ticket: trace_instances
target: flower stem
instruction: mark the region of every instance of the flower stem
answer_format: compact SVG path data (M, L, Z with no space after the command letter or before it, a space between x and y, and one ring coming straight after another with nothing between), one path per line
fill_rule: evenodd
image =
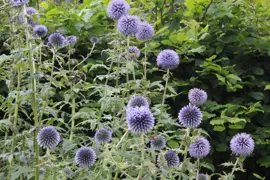
M165 87L164 88L164 92L162 100L162 104L163 106L165 102L165 98L168 84L169 77L170 69L167 69L166 80Z
M70 142L72 142L73 138L75 124L75 120L74 116L76 111L76 107L75 94L72 96L72 113L71 117L72 121L71 127L70 138Z
M147 80L147 44L145 41L145 57L144 61L145 59L144 64L144 79Z
M236 160L236 161L230 174L231 174L232 177L235 170L240 159L239 156Z
M142 134L141 137L142 146L141 153L141 168L138 175L137 180L142 180L143 172L144 166L143 168L144 164L144 160L145 152L145 148L144 144L145 146L144 141L144 134Z
M51 73L50 80L50 85L51 87L53 76L54 67L55 59L55 54L56 52L53 48L53 52L52 63Z
M116 149L118 147L128 134L129 132L128 128L126 131L116 146Z

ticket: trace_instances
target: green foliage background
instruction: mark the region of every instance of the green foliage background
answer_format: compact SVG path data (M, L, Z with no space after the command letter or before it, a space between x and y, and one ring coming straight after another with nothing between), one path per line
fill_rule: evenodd
M239 173L236 179L256 179L252 174L259 174L263 177L270 178L270 173L266 171L270 166L270 107L269 103L270 79L270 4L269 0L166 0L138 0L129 2L132 8L130 14L136 14L154 25L156 33L148 46L150 53L148 60L150 62L149 69L151 74L148 78L152 81L159 81L163 85L163 73L157 69L155 59L159 51L168 48L176 49L181 58L180 66L172 72L173 76L169 83L169 97L166 103L170 105L169 112L175 119L180 108L188 103L187 94L190 88L197 87L206 90L209 96L207 104L203 107L204 121L201 126L211 136L212 154L206 159L216 171L222 172L224 168L218 165L224 162L229 161L231 157L228 142L235 133L244 131L253 135L256 145L254 156L248 158L243 164L248 173ZM86 67L92 68L92 71L85 72L87 81L83 88L83 94L88 96L87 104L79 108L78 112L84 112L90 109L98 109L100 105L96 103L99 99L92 87L97 86L97 82L102 80L102 74L106 74L106 69L100 69L96 64L104 64L108 66L105 55L100 52L110 47L107 34L114 31L114 21L108 18L106 12L107 0L86 0L82 3L75 2L63 2L57 1L53 3L41 1L39 11L41 15L40 24L46 25L50 32L59 31L66 35L74 35L79 37L79 41L75 47L76 51L73 57L75 59L86 55L91 47L90 37L97 36L102 40L97 46L92 57L88 59ZM0 35L0 54L10 54L6 42L10 36L5 25L6 19L1 18ZM5 81L6 77L1 75L0 94L5 97L9 92ZM162 88L159 93L149 91L149 94L153 103L162 101ZM68 98L64 87L58 89L54 97L56 101L62 98ZM174 149L180 146L177 140L172 139L167 144ZM143 45L133 39L132 43L143 49ZM5 57L1 55L0 60L1 67ZM1 8L1 17L7 13ZM97 125L90 121L91 127ZM67 112L71 110L67 108L63 109ZM138 73L142 73L142 70L138 69ZM35 5L35 1L29 3Z

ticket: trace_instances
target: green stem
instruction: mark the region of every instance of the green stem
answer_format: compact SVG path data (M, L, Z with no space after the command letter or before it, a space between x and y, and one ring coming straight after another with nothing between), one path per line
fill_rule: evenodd
M53 76L54 67L55 59L55 54L56 52L53 48L53 52L52 63L51 73L50 80L50 85L51 87Z
M141 168L138 175L137 180L142 180L143 173L144 167L144 163L145 149L144 138L144 134L142 134L141 137L142 146L141 153Z
M186 143L185 146L184 154L184 158L182 162L183 162L182 165L181 171L179 175L180 178L182 178L182 174L184 169L184 166L187 155L189 143ZM183 145L183 141L186 141L186 139L189 135L190 131L189 127L188 129L187 127L186 132L184 139L181 144L180 147L180 151Z
M71 130L70 137L70 142L72 142L73 138L75 124L75 120L74 115L75 115L76 107L75 94L74 94L72 98L72 118L71 116L72 120Z
M168 84L169 77L170 69L167 69L166 80L165 87L164 88L164 92L162 100L162 105L164 105L165 101L167 88Z
M93 51L95 47L95 43L94 43L89 54L85 57L87 58L85 58L79 63L75 66L73 67L72 71L74 71L76 67L80 66L82 64L91 56Z
M129 132L128 128L126 131L116 146L116 150L117 148L125 138L128 134Z
M236 160L236 161L230 174L231 174L232 177L235 170L240 159L239 156Z
M115 174L114 179L115 180L117 180L119 172L118 168Z
M144 61L145 59L144 64L144 79L147 80L147 44L145 41L145 56Z
M198 177L200 169L200 158L198 158L196 163L197 165L197 174L196 179Z
M129 70L127 66L128 61L127 60L126 62L126 77L127 85L127 89L129 89L129 85L128 86L129 80ZM127 39L127 53L128 51L127 55L127 59L129 60L129 52L130 40L130 36L128 36ZM129 96L129 90L127 92L127 96Z

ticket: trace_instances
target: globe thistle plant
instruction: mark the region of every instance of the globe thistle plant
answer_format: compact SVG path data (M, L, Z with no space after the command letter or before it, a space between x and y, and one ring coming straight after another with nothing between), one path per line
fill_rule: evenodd
M130 7L128 3L124 0L112 0L109 4L107 8L107 13L110 18L117 20L121 18L123 16L127 15L129 13Z
M197 175L196 180L208 180L208 176L204 174L201 173Z
M64 172L65 176L69 177L73 177L74 176L74 172L72 171L71 167L67 166L63 169L63 174Z
M191 104L198 106L205 104L205 103L207 99L207 93L203 90L196 88L192 88L194 89L190 89L188 94L188 98Z
M118 21L118 31L125 35L134 35L138 30L138 26L140 22L140 20L137 16L127 15L126 16L122 16Z
M152 38L154 34L154 29L151 24L143 22L141 22L140 24L139 22L138 29L138 30L136 34L136 38L139 40L148 40L152 39Z
M33 26L37 25L40 17L38 12L35 8L31 7L26 7L25 12L27 14L25 14L27 21L28 24L32 26ZM24 14L23 10L19 15L19 21L22 25L24 23L23 12Z
M180 163L180 160L177 154L177 153L172 150L168 150L164 156L164 158L166 162L168 167L178 167ZM160 157L159 155L158 160L160 162L161 155Z
M20 6L27 5L28 4L28 0L11 0L10 2L11 6L15 7L16 6Z
M37 136L37 141L40 147L46 148L50 149L55 147L59 144L60 140L60 136L56 129L52 126L47 126L49 127L45 127L40 130Z
M167 49L168 50L164 50L159 53L157 57L157 66L161 67L163 69L171 69L175 68L179 65L180 61L180 59L178 55L175 51Z
M159 150L163 149L166 145L166 141L164 137L162 136L156 136L152 138L150 144L151 144L151 148L153 148L155 150Z
M128 51L126 57L128 60L137 60L140 56L140 50L135 46L129 46Z
M230 143L230 147L233 153L237 156L245 157L250 155L253 151L255 146L254 141L250 135L245 133L238 133L231 139Z
M96 132L94 137L96 142L99 144L103 144L108 142L111 141L112 137L112 133L109 129L103 128L100 129L96 131L98 132Z
M100 39L99 38L94 36L95 37L91 37L90 41L93 43L99 43Z
M154 125L154 119L153 115L149 109L148 107L142 106L143 107L128 108L127 111L126 119L128 126L128 128L132 133L137 134L143 134L153 129Z
M91 166L95 163L96 159L96 155L94 150L92 148L86 147L82 147L78 150L77 151L75 155L75 161L79 166L83 167L87 167Z
M181 125L182 125L187 128L195 128L199 126L202 120L203 115L202 114L202 113L198 107L192 105L188 105L184 107L179 111L179 113L178 118Z
M48 32L48 30L46 26L42 25L36 25L35 27L34 25L33 32L33 36L36 37L40 37L41 38L46 36Z
M54 32L56 33L51 34L48 39L48 41L53 47L60 48L64 46L66 41L64 36L60 33Z
M79 37L73 36L67 36L65 39L65 44L68 45L73 45L77 42L78 38Z
M136 96L132 97L129 101L127 105L127 108L144 107L149 108L149 104L146 98L142 96Z
M208 155L210 151L210 144L209 142L205 137L201 136L196 139L196 141L192 144L190 144L189 149L189 153L191 157L198 158L202 158Z

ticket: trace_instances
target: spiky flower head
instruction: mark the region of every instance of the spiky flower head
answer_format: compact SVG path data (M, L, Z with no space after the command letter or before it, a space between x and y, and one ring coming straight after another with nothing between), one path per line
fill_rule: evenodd
M140 56L140 50L135 46L129 46L128 51L126 57L127 60L137 60Z
M130 7L128 3L124 0L112 0L108 5L107 9L107 13L110 18L117 20L121 18L123 16L127 15L129 13Z
M86 147L82 147L78 150L77 151L75 155L75 161L79 166L83 167L87 167L91 166L95 163L96 159L96 155L94 150L92 148Z
M41 38L46 36L48 32L48 30L46 26L42 25L36 25L35 27L34 25L33 32L33 36L36 37L41 37Z
M139 40L148 40L152 39L152 38L154 34L154 29L151 24L143 22L141 22L140 24L139 22L138 30L136 34L136 38Z
M207 98L207 93L203 90L196 88L192 88L194 89L190 89L188 94L188 98L191 104L198 106L202 105L206 102Z
M91 37L90 41L93 43L97 43L101 40L99 38L94 36L95 37Z
M42 128L39 132L37 136L37 141L40 147L46 148L50 149L55 147L59 144L60 140L60 136L56 129L52 126L49 126Z
M166 141L164 137L162 136L154 136L151 140L150 145L151 143L151 148L153 148L155 150L159 150L163 149L166 145Z
M165 159L167 163L168 168L169 167L178 167L180 163L180 160L176 152L172 150L168 150L164 156ZM159 156L158 159L159 162L161 157L161 156Z
M112 132L108 129L104 128L100 128L102 129L97 130L94 137L96 142L99 144L103 144L108 142L111 141L112 137Z
M149 108L149 104L146 98L142 96L135 96L133 97L129 100L129 101L127 105L127 108L144 107L145 107Z
M64 46L65 44L65 37L60 33L56 32L52 34L51 34L48 39L49 42L51 46L58 48L60 48Z
M16 6L20 6L27 5L28 4L28 0L11 0L10 2L11 6L15 7Z
M140 22L140 19L136 16L128 15L124 15L126 16L122 16L118 21L118 31L125 35L134 35L138 30L138 26Z
M163 69L173 69L177 67L179 65L180 61L178 54L174 51L172 50L166 49L168 50L163 50L158 54L157 59L157 66L161 67Z
M230 147L232 151L236 156L240 156L245 157L250 155L253 151L255 146L254 141L250 135L246 133L239 133L234 136L233 137L230 142Z
M179 112L178 118L181 125L182 125L187 128L195 128L199 126L202 120L203 115L202 114L202 113L198 107L191 105L186 105L188 106L184 106Z
M67 166L63 169L63 171L64 175L68 177L73 177L74 175L73 171L72 171L71 167Z
M35 8L31 7L26 7L25 11L26 15L25 13L25 18L27 19L27 23L32 26L33 26L37 25L40 18L38 11ZM22 25L24 23L23 12L24 14L23 9L19 15L19 21Z
M77 42L78 38L79 37L73 36L67 36L65 39L65 44L68 45L73 45Z
M197 175L199 176L196 177L196 180L208 180L208 176L204 174L201 173Z
M153 115L149 109L148 107L142 106L143 107L128 108L127 111L126 119L128 126L128 128L132 133L137 134L142 134L148 132L153 129L154 125L154 119Z
M193 144L190 144L189 149L189 153L191 157L198 158L202 158L208 155L210 151L210 144L208 140L204 137L203 136L199 136Z

